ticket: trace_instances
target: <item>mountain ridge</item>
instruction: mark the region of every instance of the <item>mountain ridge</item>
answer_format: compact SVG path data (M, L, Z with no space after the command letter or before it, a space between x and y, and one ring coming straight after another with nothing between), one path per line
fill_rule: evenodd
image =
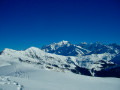
M82 55L95 54L109 53L114 54L119 54L120 52L120 45L116 44L117 43L106 45L108 44L103 44L99 42L93 43L87 43L85 42L77 44L73 44L68 41L64 41L64 42L68 42L67 43L61 46L58 44L63 42L62 40L61 42L49 44L50 45L46 45L41 48L43 50L46 52L50 53L54 53L59 55L72 56ZM65 51L65 55L64 53Z
M7 48L2 51L0 55L0 58L8 58L7 60L10 62L15 62L32 64L41 68L58 71L63 72L72 72L76 74L79 74L91 76L98 76L103 77L102 73L105 73L106 76L117 77L119 77L120 67L118 61L120 61L120 60L116 59L116 55L118 58L119 54L120 53L112 52L111 53L111 49L113 51L117 50L116 49L114 45L114 47L115 49L111 48L108 48L110 47L105 45L99 44L97 43L96 45L91 44L92 46L92 49L95 49L93 50L94 51L90 51L91 47L89 50L85 49L84 49L82 45L74 45L70 43L67 41L63 41L58 43L54 43L50 45L47 46L52 47L50 50L58 51L56 52L47 52L49 51L49 48L47 47L45 48L44 46L44 50L39 48L33 47L27 48L29 49L19 51ZM100 52L95 53L94 50L106 50L102 53L98 53ZM67 49L67 54L62 53L62 52L66 51ZM77 54L73 54L71 51L75 51L73 52ZM101 49L105 47L107 49ZM59 51L61 51L61 53L57 53ZM87 45L87 43L83 43L86 45ZM47 49L48 51L44 51ZM110 73L114 73L113 75ZM72 50L71 48L72 46ZM109 50L110 52L108 52ZM70 55L69 53L70 52Z

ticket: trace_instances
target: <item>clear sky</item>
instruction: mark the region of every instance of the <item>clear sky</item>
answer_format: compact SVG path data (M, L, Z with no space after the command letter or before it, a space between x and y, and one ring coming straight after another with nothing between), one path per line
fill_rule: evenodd
M73 43L86 42L95 42L97 41L105 43L113 43L115 42L120 44L120 0L0 0L0 51L4 49L4 48L21 49L25 49L31 46L41 47L43 45L49 44L54 42L58 42L62 40L67 40Z

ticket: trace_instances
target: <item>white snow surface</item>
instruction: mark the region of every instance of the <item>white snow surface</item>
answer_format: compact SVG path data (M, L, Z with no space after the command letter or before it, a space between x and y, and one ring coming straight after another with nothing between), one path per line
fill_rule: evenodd
M68 72L67 73L57 72L49 70L41 69L37 66L33 65L34 64L23 63L17 62L19 61L14 62L15 60L11 62L7 60L3 60L2 58L3 63L4 61L4 66L1 66L0 69L0 90L119 90L120 86L120 79L118 78L103 78L93 77L78 75ZM6 62L6 67L5 65ZM0 60L1 62L1 58ZM9 62L9 66L8 64Z

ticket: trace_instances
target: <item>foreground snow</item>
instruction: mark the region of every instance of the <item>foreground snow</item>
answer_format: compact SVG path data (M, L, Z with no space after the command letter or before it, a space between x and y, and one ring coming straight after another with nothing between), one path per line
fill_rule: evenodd
M51 71L45 70L39 70L35 69L37 70L32 70L21 74L24 74L24 76L15 76L11 74L12 75L6 76L1 76L0 79L0 90L119 90L120 86L120 79L116 78L103 78L93 77L78 75L70 73L64 73Z
M47 71L41 70L43 71L36 71L32 73L29 73L29 77L28 79L22 78L23 79L19 78L11 77L11 79L16 81L23 85L25 90L97 90L95 89L100 90L119 90L120 86L119 85L120 79L110 78L95 78L84 76L77 75L69 73L67 74L56 72Z

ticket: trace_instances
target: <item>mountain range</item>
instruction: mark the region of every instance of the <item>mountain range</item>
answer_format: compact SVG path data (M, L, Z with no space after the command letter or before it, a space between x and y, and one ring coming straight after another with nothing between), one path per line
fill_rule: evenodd
M7 48L3 50L0 54L0 60L4 60L7 62L13 63L16 62L20 64L23 63L31 64L42 69L52 70L60 72L71 72L76 74L80 74L89 76L104 77L116 77L120 78L120 45L116 44L117 43L107 45L99 42L93 43L88 43L90 44L85 43L73 44L68 41L64 41L64 40L57 43L53 43L49 45L46 45L41 48L33 47L27 48L29 49L19 51ZM4 74L3 72L2 74Z

